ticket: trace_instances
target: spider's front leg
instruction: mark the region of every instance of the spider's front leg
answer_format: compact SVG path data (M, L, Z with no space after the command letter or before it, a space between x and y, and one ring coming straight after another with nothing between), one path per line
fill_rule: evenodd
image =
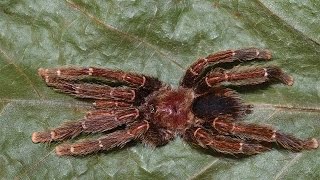
M47 85L52 87L61 92L75 96L79 98L84 98L102 100L116 100L128 102L133 102L139 98L138 94L136 89L128 87L111 87L107 85L102 85L87 83L71 82L63 80L58 79L54 79L48 78L47 81ZM97 104L100 105L100 102Z
M233 138L226 136L213 134L209 131L205 129L200 127L196 128L197 127L193 127L188 129L187 129L184 135L184 139L189 142L191 142L196 145L198 145L204 148L209 148L216 151L227 154L237 154L252 155L260 153L269 150L269 148L257 143L253 143L245 141L245 140Z
M138 88L142 88L152 90L156 90L161 87L161 83L158 79L151 77L139 74L131 73L127 73L119 70L115 70L103 68L90 67L88 68L73 68L56 68L46 69L40 68L38 71L39 75L50 85L50 79L58 79L67 81L71 81L80 80L88 78L99 78L108 81L123 83L131 87Z
M133 107L133 104L129 102L126 102L118 100L95 100L95 103L94 101L93 106L97 109L105 109L122 108Z
M203 78L201 80L196 86L196 92L200 93L206 91L212 87L219 85L223 83L227 83L233 85L251 85L260 84L270 80L271 79L276 79L280 81L284 84L291 86L293 83L293 78L282 71L279 67L273 66L267 67L258 67L252 68L254 67L247 68L243 67L244 70L234 69L228 70L220 69L216 69L210 72Z
M57 155L63 156L64 155L74 155L72 156L80 155L84 155L99 151L108 150L112 149L116 147L122 148L128 142L138 138L146 132L149 128L149 123L146 121L142 121L140 122L136 122L127 127L125 130L122 130L116 131L98 139L94 140L88 140L72 144L63 144L56 147L56 151Z
M218 117L212 121L212 127L221 133L241 137L248 139L252 139L260 141L275 142L279 144L286 149L294 151L299 151L303 150L316 149L319 145L317 139L313 138L306 140L302 140L291 135L285 134L269 126L265 126L253 124L242 123L236 122L230 117Z
M60 141L78 136L81 132L88 133L92 133L101 132L113 129L124 124L127 124L136 120L139 116L139 110L136 108L124 108L120 109L98 110L89 112L83 120L70 122L64 124L60 127L53 129L49 131L41 132L34 132L32 135L32 140L34 143L45 142L56 141Z
M142 75L131 73L126 73L122 71L113 70L97 68L65 68L39 69L39 75L44 79L48 86L52 87L61 92L69 94L81 98L96 99L94 106L99 109L101 108L118 107L127 107L141 103L148 94L162 87L162 83L158 79ZM130 87L112 87L105 84L101 84L87 83L90 78L101 78L107 81L119 83L123 83ZM87 79L87 82L82 81Z
M199 59L189 67L184 76L181 83L181 86L188 88L194 87L194 85L196 81L200 76L204 70L206 68L210 65L212 65L236 61L247 61L255 59L259 59L270 60L271 58L271 53L267 50L260 49L254 48L246 48L248 49L230 50L223 51L213 54L212 54L205 58L201 58Z

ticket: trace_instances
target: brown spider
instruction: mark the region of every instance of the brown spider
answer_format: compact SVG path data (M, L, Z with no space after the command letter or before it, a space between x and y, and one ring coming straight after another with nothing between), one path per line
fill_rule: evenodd
M269 126L259 125L239 122L245 115L251 112L252 106L243 103L236 92L223 86L228 85L239 86L260 84L275 78L288 86L293 84L293 78L282 71L279 67L271 66L266 67L236 68L227 70L220 68L214 68L208 72L208 67L214 65L218 66L236 61L247 61L255 59L271 60L271 53L267 50L252 48L222 51L197 60L187 71L182 80L178 89L174 89L155 78L143 75L114 70L91 67L87 68L67 68L39 69L39 73L48 85L62 92L70 94L79 98L95 99L93 104L96 109L86 114L84 118L78 121L68 122L57 128L46 132L33 132L32 141L36 143L40 142L61 141L77 136L81 133L89 133L106 132L106 135L98 139L86 140L72 144L63 144L56 147L56 154L61 155L84 155L99 151L112 149L116 147L120 148L130 141L137 140L154 147L166 144L176 136L180 136L188 142L223 153L251 155L263 152L270 149L265 143L275 142L284 148L294 151L313 149L318 148L318 142L315 138L304 140L285 134Z

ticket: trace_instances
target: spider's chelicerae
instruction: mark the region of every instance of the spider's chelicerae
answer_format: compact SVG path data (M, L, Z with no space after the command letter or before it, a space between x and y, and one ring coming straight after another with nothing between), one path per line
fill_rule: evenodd
M177 136L182 137L186 141L204 148L211 149L222 153L251 155L267 151L271 147L264 142L274 142L286 149L298 151L318 148L318 141L314 138L303 140L281 132L269 126L239 122L245 115L251 112L252 106L242 102L235 90L224 87L230 85L234 86L253 85L260 84L270 80L277 80L287 85L293 85L293 78L283 72L280 68L275 66L223 69L218 66L236 61L247 61L256 59L271 60L271 53L267 50L252 48L247 49L231 50L219 52L199 59L187 69L178 89L174 89L155 78L143 75L108 69L91 67L87 68L65 68L39 69L39 73L48 85L62 92L81 98L93 99L95 110L91 111L81 120L66 123L59 127L45 132L33 132L31 141L36 142L62 141L77 136L82 133L92 133L103 132L107 134L97 139L81 141L73 144L64 143L56 147L56 154L61 155L84 155L99 151L122 147L129 142L135 140L154 147L166 144Z

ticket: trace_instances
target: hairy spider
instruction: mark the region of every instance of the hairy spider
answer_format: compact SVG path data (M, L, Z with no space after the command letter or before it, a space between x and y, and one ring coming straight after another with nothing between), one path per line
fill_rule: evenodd
M116 148L121 148L130 141L135 140L154 147L164 145L177 136L181 137L185 140L201 147L214 150L222 153L251 155L263 152L270 149L264 142L274 142L286 149L298 151L318 148L318 141L314 138L303 140L283 133L269 126L239 122L245 115L251 112L252 106L243 103L238 94L234 90L224 87L230 85L234 86L253 85L261 84L273 79L278 80L284 84L293 85L293 78L282 71L279 67L273 66L223 69L218 67L212 69L212 65L219 66L236 61L247 61L256 59L271 60L271 53L267 50L252 48L247 49L231 50L219 52L199 59L189 67L180 84L180 88L174 89L155 78L143 75L115 70L94 67L84 68L65 68L39 69L40 76L45 80L46 84L62 92L81 98L95 99L93 105L95 109L87 114L83 119L66 123L59 127L45 132L33 132L32 141L36 143L40 142L61 141L78 136L81 133L90 133L105 132L106 135L97 139L80 141L73 144L66 143L56 146L57 155L85 155L94 152Z

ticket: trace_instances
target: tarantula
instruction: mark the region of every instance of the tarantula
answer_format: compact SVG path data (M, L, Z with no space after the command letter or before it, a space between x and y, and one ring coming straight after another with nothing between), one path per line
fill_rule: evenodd
M244 103L235 91L224 86L256 85L272 80L277 80L289 86L293 84L293 78L283 72L280 68L275 66L221 69L222 65L237 61L262 60L271 60L271 54L268 50L253 48L230 50L219 52L198 60L188 68L178 88L174 89L155 78L143 75L115 70L94 67L84 68L65 68L39 69L39 75L45 80L46 84L64 93L70 94L79 98L93 99L95 110L91 111L81 120L66 123L59 127L45 132L33 132L32 141L36 143L41 142L61 141L75 137L82 133L90 133L105 132L106 135L97 139L80 141L73 144L64 143L56 147L56 155L84 155L99 151L122 147L129 142L135 140L154 147L164 145L177 136L181 137L186 141L204 148L211 149L222 153L233 154L253 155L269 150L270 146L264 144L274 142L286 149L298 151L318 148L318 141L314 138L303 140L283 133L269 126L239 122L245 115L251 112L252 106Z

